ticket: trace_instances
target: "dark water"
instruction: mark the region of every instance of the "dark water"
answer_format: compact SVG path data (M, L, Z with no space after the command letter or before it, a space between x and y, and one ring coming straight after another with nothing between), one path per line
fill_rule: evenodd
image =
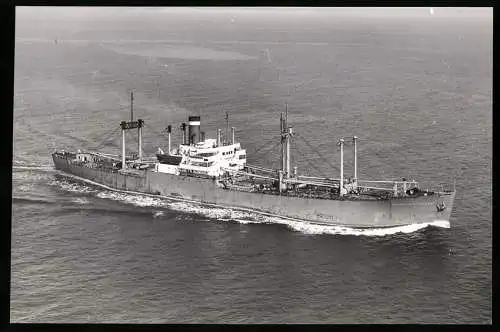
M492 14L430 16L424 8L424 14L397 18L289 14L289 18L224 13L199 15L151 13L89 17L48 19L48 14L18 17L15 68L11 322L125 322L256 323L491 323ZM410 176L431 182L457 180L457 195L450 228L408 226L399 230L363 232L341 228L307 227L245 213L115 193L65 178L52 169L50 154L55 148L96 148L111 153L120 154L119 121L129 118L128 91L135 90L134 114L145 120L144 151L150 154L167 142L162 128L184 121L187 114L200 114L206 135L213 138L218 125L224 129L224 112L229 111L231 125L237 127L237 138L248 151L250 163L277 167L280 155L276 141L279 113L288 101L291 121L300 137L293 140L293 161L301 173L329 175L337 170L339 152L334 140L343 136L359 135L359 175L365 178L388 178ZM346 173L351 172L351 153L345 153ZM321 158L304 143L305 139L323 154ZM178 144L180 135L176 129L173 140Z

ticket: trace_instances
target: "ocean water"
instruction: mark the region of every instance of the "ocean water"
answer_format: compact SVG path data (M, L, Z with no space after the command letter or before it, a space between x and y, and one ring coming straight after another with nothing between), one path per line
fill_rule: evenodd
M71 15L49 10L19 8L16 22L11 290L11 322L144 323L491 323L491 281L492 35L492 13L437 8L432 16L425 8L408 15L361 15L309 10L305 13L196 10L87 10ZM303 174L337 175L339 162L338 137L360 136L358 152L359 176L365 178L413 177L427 183L456 181L457 196L449 225L410 226L391 230L356 230L338 227L308 226L255 214L117 193L67 177L54 170L50 155L54 149L95 149L120 154L119 122L130 118L129 92L134 91L134 116L145 120L144 153L153 155L158 147L166 148L165 126L174 125L173 144L180 143L179 125L190 114L200 115L207 137L215 137L216 128L225 128L225 111L238 139L247 150L249 163L270 167L279 165L279 115L287 102L290 122L297 134L292 141L292 162ZM352 172L351 146L345 146L345 173Z

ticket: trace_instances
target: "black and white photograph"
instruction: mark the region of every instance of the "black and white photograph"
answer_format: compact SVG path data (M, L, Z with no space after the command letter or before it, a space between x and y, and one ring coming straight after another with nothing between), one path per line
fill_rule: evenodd
M493 8L480 7L62 7L15 7L15 22L10 311L10 323L309 324L492 324L492 148Z

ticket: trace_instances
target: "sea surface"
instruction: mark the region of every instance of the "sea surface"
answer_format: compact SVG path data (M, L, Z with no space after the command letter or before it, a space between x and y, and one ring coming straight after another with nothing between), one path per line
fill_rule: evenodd
M339 13L329 10L286 11L176 10L87 9L65 16L62 9L19 8L16 23L11 288L11 322L140 323L491 323L492 216L491 212L492 114L492 12L417 9L406 15ZM130 118L130 91L134 91L134 117L144 119L144 154L153 155L159 147L167 149L166 125L174 125L173 144L181 142L179 126L190 115L200 115L206 136L214 138L217 128L225 129L225 112L248 156L248 163L269 167L279 165L279 116L287 103L289 120L297 134L292 140L292 161L299 173L337 176L339 167L338 137L360 136L358 152L359 177L367 179L396 179L409 176L427 183L456 181L457 196L449 225L410 226L386 230L358 230L341 227L307 226L274 218L135 195L119 194L67 177L53 169L51 154L55 149L95 149L119 155L121 142L119 122ZM345 173L352 173L352 145L345 144ZM129 135L129 151L136 149L136 136Z

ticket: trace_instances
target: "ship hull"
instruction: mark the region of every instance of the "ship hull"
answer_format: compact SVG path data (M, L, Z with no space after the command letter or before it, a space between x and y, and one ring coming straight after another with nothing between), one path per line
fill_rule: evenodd
M444 194L414 197L396 198L385 200L341 200L313 199L230 190L222 188L213 180L167 174L148 170L144 171L133 171L129 173L115 172L87 167L71 162L64 158L54 154L53 158L56 169L66 172L108 187L115 190L160 195L180 200L194 201L217 206L249 210L269 215L278 216L311 223L326 225L337 225L358 228L380 228L401 226L422 223L429 223L439 220L449 221L455 196L454 192ZM446 210L438 212L436 206L437 201L443 201L446 205Z

